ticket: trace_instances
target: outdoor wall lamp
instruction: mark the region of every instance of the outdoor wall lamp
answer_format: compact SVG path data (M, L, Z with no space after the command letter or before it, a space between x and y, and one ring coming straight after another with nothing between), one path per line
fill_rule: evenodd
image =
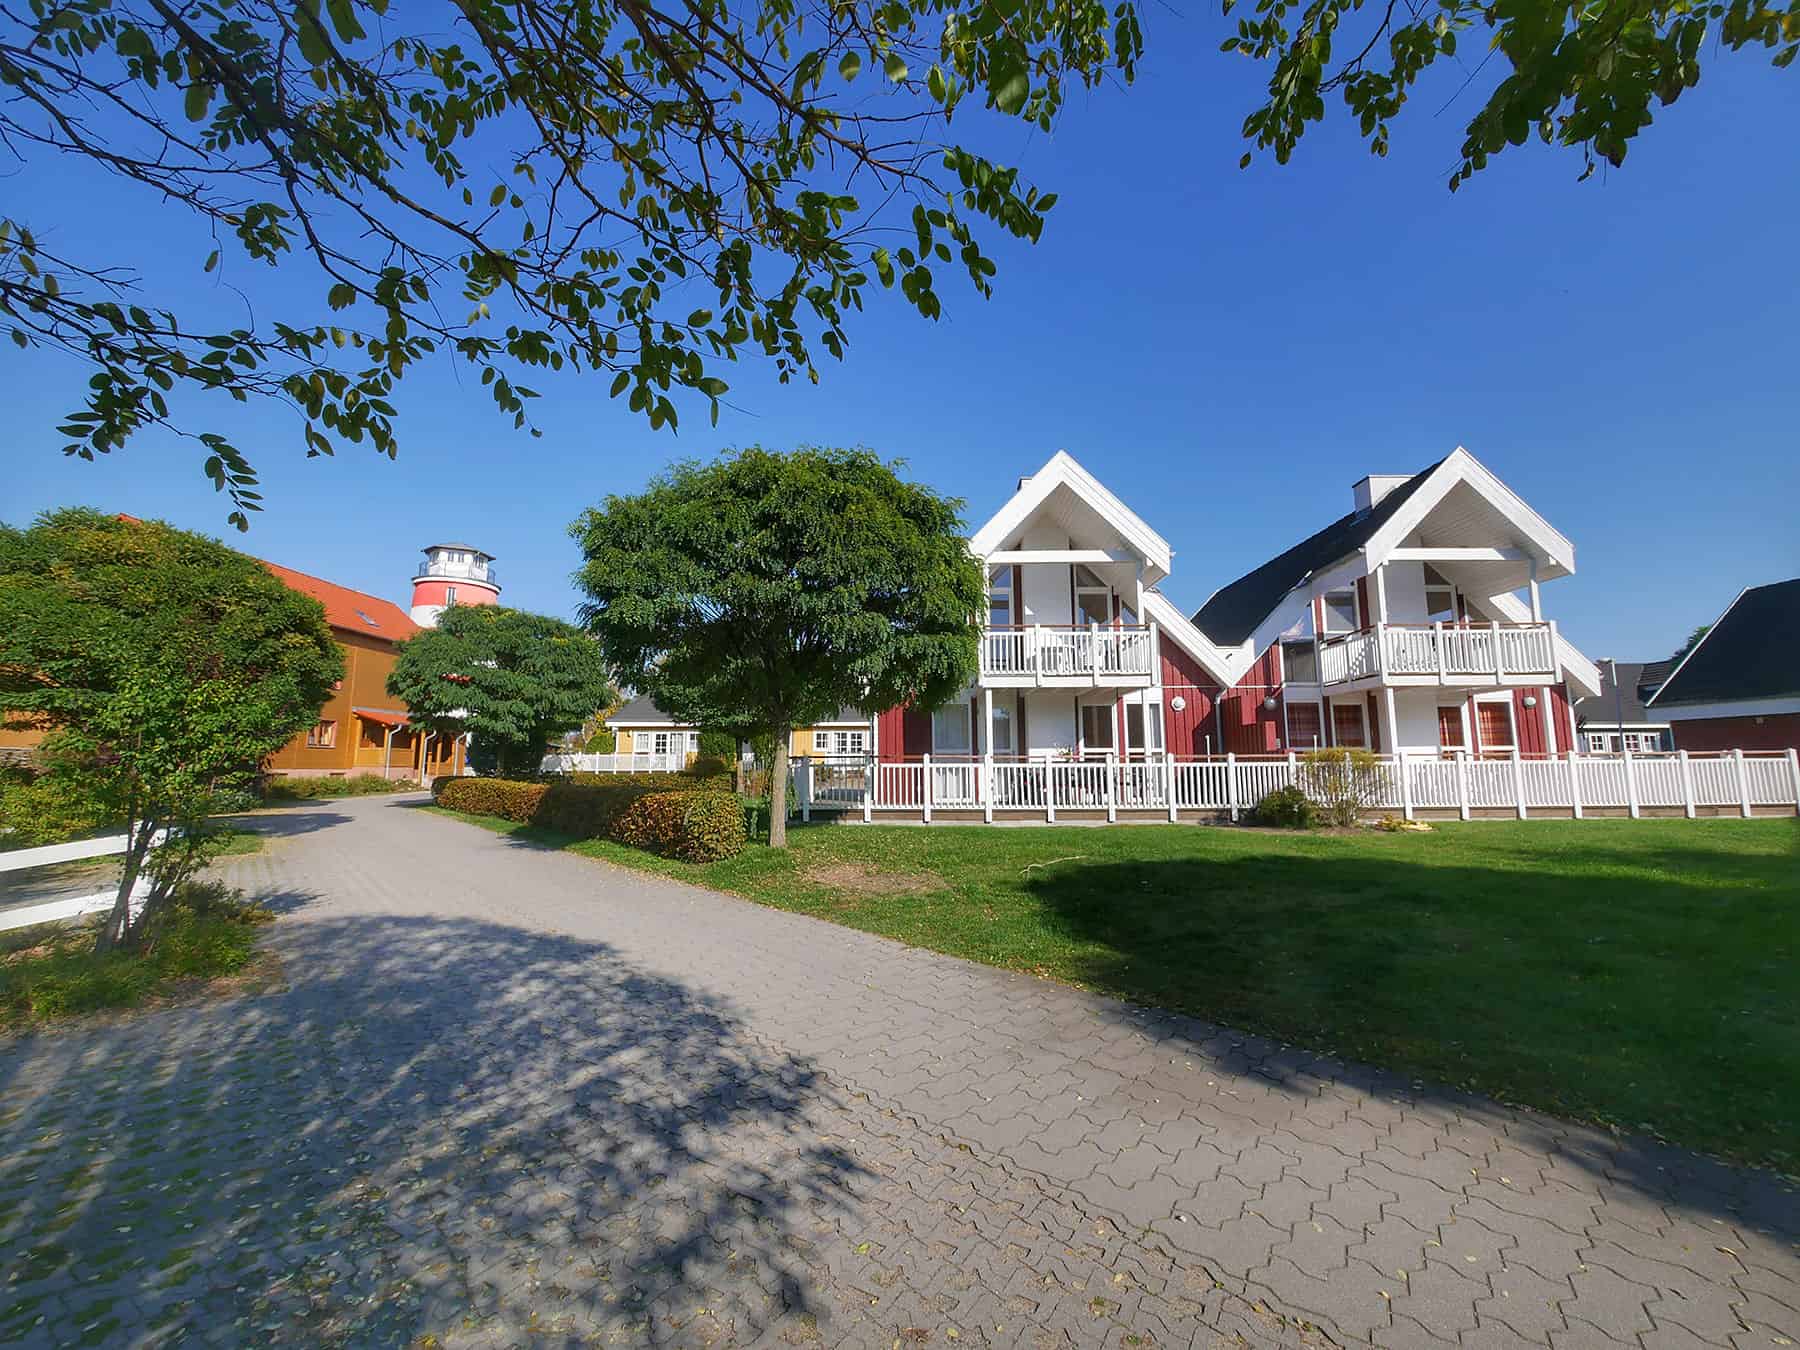
M1178 712L1183 711L1186 706L1186 701L1184 697L1180 695L1176 695L1170 701L1170 706L1173 711Z
M1271 695L1265 698L1263 702L1263 706L1266 710L1273 711L1279 706L1278 700L1275 696Z
M1525 708L1534 708L1537 704L1537 700L1535 696L1531 695L1526 695L1522 702Z

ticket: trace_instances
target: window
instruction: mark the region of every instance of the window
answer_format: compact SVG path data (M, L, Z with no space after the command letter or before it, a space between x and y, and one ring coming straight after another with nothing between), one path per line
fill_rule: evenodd
M1323 598L1324 631L1328 633L1345 633L1355 631L1359 626L1355 592L1350 590L1328 592Z
M1456 619L1456 595L1454 586L1434 569L1424 564L1423 571L1427 622L1455 623Z
M933 754L967 755L971 753L970 734L971 730L970 711L966 705L952 704L933 710L932 721Z
M453 585L445 587L445 601L446 605L455 605L457 598L457 588Z
M1290 749L1301 750L1316 748L1323 744L1320 705L1316 702L1287 703L1288 744Z
M1011 708L996 701L993 711L993 721L991 733L991 753L998 755L1009 755L1014 753L1013 713Z
M1466 748L1465 731L1462 708L1458 705L1440 705L1437 710L1438 732L1438 743L1441 748L1454 750Z
M1081 719L1081 736L1083 749L1090 753L1102 753L1111 751L1114 746L1114 707L1110 704L1097 705L1082 705L1080 709Z
M1160 751L1162 747L1162 709L1160 703L1150 704L1147 709L1143 703L1130 702L1125 705L1126 723L1126 747L1128 752L1133 754Z
M1110 588L1085 566L1076 565L1075 573L1076 622L1081 625L1098 624L1110 624L1112 620L1112 598Z
M998 628L1008 627L1014 624L1011 580L1012 572L1010 567L997 567L990 570L989 599L989 625Z
M1513 724L1511 699L1500 700L1483 700L1476 704L1480 745L1483 752L1510 752L1514 745Z
M337 723L333 720L324 720L316 723L307 733L306 744L308 748L332 748L336 746Z
M1285 681L1310 684L1319 682L1317 655L1313 642L1309 640L1297 642L1283 642L1281 650L1282 665Z
M866 754L867 734L864 730L819 731L815 737L816 748L825 753L842 756L861 756Z
M1362 747L1366 745L1364 722L1364 709L1361 703L1333 703L1332 709L1333 744L1346 747Z
M1590 753L1610 753L1615 749L1614 738L1610 734L1590 732L1585 734L1588 749Z

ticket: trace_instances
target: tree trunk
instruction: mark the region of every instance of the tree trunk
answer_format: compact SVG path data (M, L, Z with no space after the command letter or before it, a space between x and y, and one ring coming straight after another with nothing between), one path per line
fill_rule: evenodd
M776 730L770 781L769 843L771 847L781 849L787 846L787 819L790 728L783 727Z
M124 942L129 932L130 900L154 831L154 821L144 820L127 828L128 842L121 878L114 905L98 934L95 949L97 955L112 951Z

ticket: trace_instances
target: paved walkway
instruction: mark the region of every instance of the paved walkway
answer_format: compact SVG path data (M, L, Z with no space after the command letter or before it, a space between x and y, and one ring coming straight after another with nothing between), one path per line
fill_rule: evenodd
M263 854L233 862L234 879L287 913L270 932L289 990L0 1045L0 1343L123 1345L171 1342L359 1345L768 1344L1284 1345L1326 1343L1764 1348L1800 1341L1800 1205L1768 1178L1404 1082L1270 1044L504 839L382 798L302 807L263 818L276 836Z

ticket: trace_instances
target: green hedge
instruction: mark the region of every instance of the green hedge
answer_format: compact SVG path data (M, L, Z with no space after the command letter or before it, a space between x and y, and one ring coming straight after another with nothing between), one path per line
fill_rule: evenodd
M262 796L269 800L308 800L337 798L417 790L419 786L417 779L407 778L388 779L377 773L366 772L347 776L324 776L302 777L270 775L262 786Z
M719 779L686 774L579 774L551 782L525 782L479 777L439 778L433 785L434 800L445 808L543 827L580 838L607 838L669 857L690 861L712 861L737 855L748 841L744 813L734 794L723 790Z

